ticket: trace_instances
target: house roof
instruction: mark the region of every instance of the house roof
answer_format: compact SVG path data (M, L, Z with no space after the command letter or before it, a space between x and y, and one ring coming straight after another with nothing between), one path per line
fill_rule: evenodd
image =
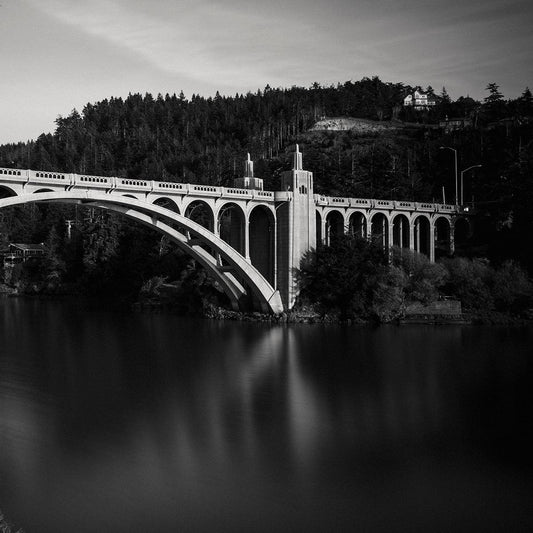
M24 251L43 251L43 253L46 249L44 243L35 244L19 243L10 243L10 246L12 246Z

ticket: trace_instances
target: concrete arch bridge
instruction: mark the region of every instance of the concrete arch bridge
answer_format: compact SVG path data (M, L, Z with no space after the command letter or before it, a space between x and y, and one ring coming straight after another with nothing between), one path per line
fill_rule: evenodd
M299 267L302 256L319 242L329 243L336 235L349 232L374 240L386 247L395 245L424 253L433 261L438 253L453 253L457 232L469 232L468 221L463 210L455 205L366 199L327 197L314 194L312 173L302 169L302 155L296 146L292 170L282 173L282 191L264 191L262 180L253 175L253 163L248 156L243 177L236 179L234 188L52 172L0 168L0 208L34 202L80 203L115 212L147 225L166 235L207 269L227 295L236 310L252 303L256 309L277 314L294 306L297 290L294 272Z

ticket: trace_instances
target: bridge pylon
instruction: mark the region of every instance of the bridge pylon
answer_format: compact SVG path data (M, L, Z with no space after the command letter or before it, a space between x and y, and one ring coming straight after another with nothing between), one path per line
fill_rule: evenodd
M313 173L303 169L301 153L297 144L293 156L293 168L282 173L281 179L282 189L291 192L287 199L280 202L276 205L277 215L277 287L280 292L285 309L291 309L295 302L298 291L296 276L296 270L300 268L302 257L310 250L316 248L316 213L313 186Z

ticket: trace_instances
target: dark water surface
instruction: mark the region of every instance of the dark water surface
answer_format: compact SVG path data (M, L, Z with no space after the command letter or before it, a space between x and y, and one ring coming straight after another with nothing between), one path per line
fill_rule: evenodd
M86 309L79 303L0 298L0 510L27 533L214 531L525 531L533 529L533 435L533 328L413 326L372 328L312 325L284 326L186 319L174 316L131 314Z

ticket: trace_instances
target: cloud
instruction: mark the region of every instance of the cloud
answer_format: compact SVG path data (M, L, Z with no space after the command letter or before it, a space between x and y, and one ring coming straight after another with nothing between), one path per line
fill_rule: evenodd
M89 2L73 2L69 0L26 0L35 8L58 21L84 34L129 51L159 70L168 74L180 75L210 83L214 80L225 85L249 84L249 79L255 79L262 84L278 82L268 77L290 56L292 62L294 58L313 51L314 46L308 39L294 39L294 25L276 17L266 18L253 13L204 2L161 3L149 12L142 9L135 9L135 3L116 0L93 0ZM298 28L298 35L311 35L314 28L300 24Z

